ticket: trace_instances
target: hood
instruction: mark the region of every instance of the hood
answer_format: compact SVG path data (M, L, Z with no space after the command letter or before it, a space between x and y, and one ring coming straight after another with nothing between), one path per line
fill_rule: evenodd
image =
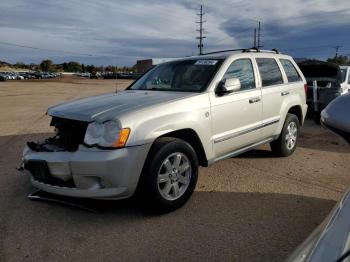
M95 121L102 122L109 120L114 119L120 115L134 111L139 110L159 104L195 95L196 93L160 91L129 90L120 92L85 98L61 104L48 109L48 114L51 116L89 122Z
M336 64L328 62L313 60L307 60L309 61L305 61L298 64L303 74L308 81L321 79L333 81L341 82L341 74L340 67Z

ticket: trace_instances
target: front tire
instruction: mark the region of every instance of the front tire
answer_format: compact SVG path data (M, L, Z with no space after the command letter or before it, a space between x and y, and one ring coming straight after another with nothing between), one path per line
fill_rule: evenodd
M271 143L270 144L271 150L278 156L283 157L287 157L294 153L294 152L296 148L298 137L300 130L300 124L298 119L296 115L291 114L287 114L287 116L279 138Z
M198 175L198 160L195 152L190 144L180 139L174 138L160 138L153 145L147 158L139 184L139 191L142 203L150 210L163 213L172 211L180 207L186 203L191 196L196 186Z

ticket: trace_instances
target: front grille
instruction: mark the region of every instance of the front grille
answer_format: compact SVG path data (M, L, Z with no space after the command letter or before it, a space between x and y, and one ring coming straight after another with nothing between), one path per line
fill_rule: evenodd
M55 186L66 187L71 188L75 188L75 184L73 180L73 179L66 181L61 180L52 176L49 170L49 168L46 161L42 160L29 160L29 161L25 163L24 168L30 172L34 179L34 180L47 184Z
M76 151L81 143L83 144L86 131L88 124L88 122L67 119L55 117L53 117L50 125L56 127L57 135L54 140L55 144L64 149L68 151Z

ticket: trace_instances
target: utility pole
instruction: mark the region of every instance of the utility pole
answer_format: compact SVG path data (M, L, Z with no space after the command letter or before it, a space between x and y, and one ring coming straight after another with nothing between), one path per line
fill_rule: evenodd
M257 47L258 49L263 46L260 45L261 41L260 43L261 33L261 23L262 22L258 21L258 34Z
M257 40L256 42L257 38L257 33L256 35L257 32L255 27L254 29L254 42L253 47L256 47L257 45L256 46L257 42Z
M202 20L205 13L203 13L203 7L201 4L200 9L200 13L196 15L198 15L200 19L200 21L199 22L195 22L199 24L199 29L195 30L199 32L199 36L195 38L200 40L198 45L199 51L199 55L202 55L203 53L203 39L207 37L203 36L204 29L203 27L203 23L207 22Z
M335 60L337 60L338 56L339 49L343 46L338 46L340 45L334 47L336 52L335 55Z

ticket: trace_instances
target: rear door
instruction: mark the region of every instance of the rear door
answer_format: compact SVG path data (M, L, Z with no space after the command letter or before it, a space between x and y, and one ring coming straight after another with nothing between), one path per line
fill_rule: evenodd
M213 147L216 157L219 157L226 154L261 140L261 124L262 110L261 91L256 84L256 73L254 69L252 58L238 58L231 63L222 79L231 78L238 78L241 83L241 90L222 96L218 96L214 92L210 94L212 118L213 142Z
M263 114L262 112L263 137L266 138L270 137L274 135L277 129L279 122L282 121L280 113L282 105L283 99L288 96L290 91L282 74L281 69L279 62L275 58L261 57L257 57L256 61L260 77L260 81L262 93L262 98Z

